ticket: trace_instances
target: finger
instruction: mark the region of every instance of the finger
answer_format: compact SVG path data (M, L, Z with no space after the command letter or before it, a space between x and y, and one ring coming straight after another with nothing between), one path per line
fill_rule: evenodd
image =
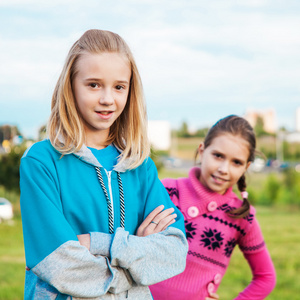
M165 218L170 215L174 212L174 208L169 208L165 210L164 210L158 214L157 214L153 220L154 221L157 223L158 223Z
M166 229L170 224L174 223L177 216L177 214L172 214L167 216L159 222L157 226L154 229L155 232L160 232Z
M160 212L164 209L164 205L161 205L159 206L152 211L145 219L140 226L140 227L142 230L147 227Z
M151 221L149 225L142 229L141 230L141 225L139 228L137 232L137 235L140 236L147 236L154 233L158 233L164 230L170 225L175 222L175 220L177 216L177 214L170 214L172 215L168 215L158 223L154 222L156 221ZM172 211L173 209L169 210Z
M162 230L163 231L167 229L171 224L175 223L175 219L172 219L167 225L166 224Z
M217 299L215 300L219 299L219 295L215 293L210 293L209 296L212 297L208 299Z
M178 214L174 213L172 214L167 216L161 220L160 221L158 225L158 227L163 228L170 222L175 219L176 219L177 215Z

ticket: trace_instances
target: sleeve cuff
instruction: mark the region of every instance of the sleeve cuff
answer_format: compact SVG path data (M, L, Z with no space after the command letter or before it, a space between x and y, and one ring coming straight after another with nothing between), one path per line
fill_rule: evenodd
M110 248L112 240L112 236L109 234L97 232L90 232L90 253L94 255L100 255L108 257L110 256Z

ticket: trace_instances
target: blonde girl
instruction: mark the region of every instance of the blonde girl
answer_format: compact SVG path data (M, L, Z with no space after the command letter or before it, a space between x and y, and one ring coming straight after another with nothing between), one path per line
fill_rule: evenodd
M148 286L176 275L184 270L187 247L184 231L183 217L170 200L166 191L158 179L155 165L149 157L149 144L146 128L146 112L141 81L134 59L128 46L120 36L112 32L100 30L88 30L71 48L53 94L48 130L49 139L34 144L23 156L20 169L21 206L26 262L25 299L152 299Z

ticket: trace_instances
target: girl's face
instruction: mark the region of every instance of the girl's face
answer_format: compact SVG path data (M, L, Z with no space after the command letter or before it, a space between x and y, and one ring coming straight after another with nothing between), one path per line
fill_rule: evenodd
M231 134L224 133L214 138L209 146L205 148L203 143L199 147L199 152L201 164L201 169L200 182L211 190L223 195L228 188L237 183L240 178L246 171L250 164L248 161L249 153L249 145L247 141L240 136L235 136Z
M129 62L125 57L117 53L110 53L94 54L86 53L80 57L76 65L76 73L72 85L73 91L79 112L83 120L86 138L86 145L91 147L102 148L109 134L109 129L123 111L127 101L130 86L131 70Z

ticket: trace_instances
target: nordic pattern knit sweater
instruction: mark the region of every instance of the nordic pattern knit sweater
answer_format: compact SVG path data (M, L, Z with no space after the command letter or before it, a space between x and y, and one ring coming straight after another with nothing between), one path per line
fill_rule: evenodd
M253 273L253 282L235 299L263 299L273 290L275 283L275 270L269 255L258 223L255 217L255 209L251 207L249 216L235 220L226 214L227 211L241 206L242 202L230 188L223 196L206 188L199 182L200 169L195 167L190 170L188 178L166 179L162 181L175 205L180 209L184 216L186 233L189 245L186 268L184 272L174 277L150 287L154 300L170 299L175 300L195 300L205 299L210 292L216 292L227 269L234 248L237 244L248 261Z

